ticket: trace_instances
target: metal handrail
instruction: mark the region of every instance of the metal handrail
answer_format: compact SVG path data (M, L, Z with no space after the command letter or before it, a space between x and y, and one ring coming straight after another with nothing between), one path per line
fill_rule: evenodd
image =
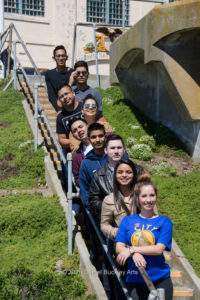
M20 35L15 26L12 22L11 25L10 25L12 29L14 29L15 32L19 41L24 49L24 50L26 53L31 63L40 79L41 83L45 82L44 81L41 74L38 69L28 50Z

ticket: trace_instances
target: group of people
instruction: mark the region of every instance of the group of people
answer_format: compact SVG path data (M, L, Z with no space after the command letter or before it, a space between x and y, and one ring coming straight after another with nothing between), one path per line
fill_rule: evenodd
M76 184L80 187L81 197L84 209L91 212L99 228L105 237L110 253L119 265L126 269L126 280L128 292L133 299L148 299L149 291L137 267L144 267L156 288L165 288L165 299L171 300L173 296L173 288L171 280L169 267L165 262L163 251L171 250L172 236L172 223L169 218L158 215L155 209L157 197L157 187L151 180L150 175L145 173L142 167L132 162L128 157L122 137L112 132L112 128L103 116L101 94L94 89L88 86L87 81L89 75L87 62L83 61L76 62L73 69L66 67L67 53L63 46L58 46L54 49L53 58L56 63L56 68L46 72L45 77L49 98L57 113L56 129L59 141L65 154L71 151L73 155L73 171ZM110 268L104 256L102 266L104 287L109 299L122 299L122 298L112 274L103 270ZM93 234L92 228L88 228L89 233ZM74 214L78 214L78 210L74 210ZM87 227L91 225L86 221Z

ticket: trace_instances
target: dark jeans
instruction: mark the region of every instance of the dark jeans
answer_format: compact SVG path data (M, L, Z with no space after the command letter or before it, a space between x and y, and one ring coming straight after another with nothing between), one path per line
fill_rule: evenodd
M146 284L134 283L127 283L128 291L130 296L135 300L148 300L148 297L150 292ZM165 300L172 300L173 296L173 287L172 282L170 276L169 278L154 282L156 289L160 288L164 288L165 290Z

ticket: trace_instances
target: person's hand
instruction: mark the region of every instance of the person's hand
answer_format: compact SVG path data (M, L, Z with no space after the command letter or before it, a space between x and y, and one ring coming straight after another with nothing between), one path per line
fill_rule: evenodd
M138 253L134 253L132 257L133 260L137 268L138 267L144 267L145 269L146 265L146 261L143 256L142 254Z
M127 259L131 256L129 249L130 248L124 248L117 257L117 261L120 265L124 265L125 264Z
M69 85L72 86L73 84L73 82L74 84L77 76L77 71L73 71L70 76L69 81Z

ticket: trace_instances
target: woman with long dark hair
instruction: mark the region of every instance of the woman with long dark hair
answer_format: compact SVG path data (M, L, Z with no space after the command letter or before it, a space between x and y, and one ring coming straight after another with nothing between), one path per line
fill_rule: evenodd
M119 226L122 220L125 216L130 215L136 213L136 205L134 199L134 187L137 177L137 172L135 164L131 160L125 159L121 159L117 164L114 171L113 184L113 193L105 197L102 205L101 216L101 230L105 236L114 241L116 237Z
M170 219L166 217L158 215L155 211L155 207L157 199L157 188L155 183L151 182L151 178L149 174L142 174L138 179L134 189L134 193L136 198L136 203L140 213L135 215L128 216L124 218L120 225L116 239L116 252L118 255L117 260L119 264L124 265L128 259L128 267L126 280L129 293L132 298L138 300L147 300L149 295L149 291L139 271L138 267L144 267L151 280L154 284L156 288L163 288L165 291L165 300L171 300L173 296L173 288L170 276L170 267L165 263L165 259L163 253L166 250L171 250L172 236L172 223Z

